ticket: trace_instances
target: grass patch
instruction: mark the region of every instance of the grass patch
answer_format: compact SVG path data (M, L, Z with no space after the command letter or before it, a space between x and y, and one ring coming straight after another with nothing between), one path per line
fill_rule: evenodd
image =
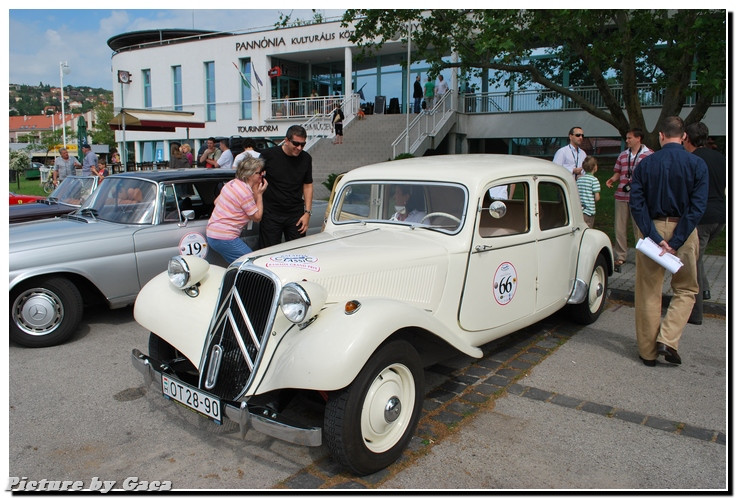
M23 175L20 175L20 187L18 186L18 182L14 181L9 183L9 191L19 194L34 195L47 196L42 187L39 179L34 179L28 180L23 177Z

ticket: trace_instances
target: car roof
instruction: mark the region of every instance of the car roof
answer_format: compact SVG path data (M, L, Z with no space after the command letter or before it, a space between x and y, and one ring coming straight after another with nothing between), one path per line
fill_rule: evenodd
M442 155L396 160L360 167L346 173L342 181L372 179L459 182L470 186L484 183L493 178L503 178L521 175L550 175L559 177L567 182L573 180L568 170L547 160L525 156L482 154L466 154L464 155Z
M112 175L107 178L140 178L159 182L163 182L177 180L194 180L192 181L211 179L230 179L234 178L235 170L229 169L184 168L180 169L167 169L147 171L125 172Z

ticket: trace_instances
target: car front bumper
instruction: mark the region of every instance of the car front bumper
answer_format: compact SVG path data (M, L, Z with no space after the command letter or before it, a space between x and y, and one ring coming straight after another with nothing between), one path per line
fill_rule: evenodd
M241 438L244 438L248 430L252 428L260 433L295 444L313 447L319 447L322 443L322 429L318 427L303 427L292 422L288 422L280 418L279 414L267 408L249 406L246 401L235 403L222 400L224 416L231 420L239 425ZM147 386L155 381L160 388L163 373L172 378L172 373L165 371L169 368L144 354L137 349L132 350L132 362L134 367L143 374L145 382Z

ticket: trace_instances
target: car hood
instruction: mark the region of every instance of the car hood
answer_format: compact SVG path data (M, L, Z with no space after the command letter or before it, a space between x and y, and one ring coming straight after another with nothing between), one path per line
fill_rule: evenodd
M78 206L62 204L54 201L49 202L43 202L27 203L9 206L9 222L12 223L43 218L49 218L71 212L77 210Z
M386 228L364 227L357 229L340 230L313 235L299 241L295 241L259 251L250 255L254 264L266 268L278 275L283 283L306 280L320 284L328 291L328 302L368 297L378 297L406 301L428 309L440 298L446 280L449 258L448 250L438 239L448 239L447 235L420 229L413 230L408 227Z
M11 225L9 229L9 246L12 268L12 254L17 253L23 253L35 251L45 252L49 256L59 252L59 248L78 245L85 246L89 244L96 246L101 241L114 237L122 232L128 234L135 231L135 226L93 221L88 218L86 222L75 218L55 218L34 221Z

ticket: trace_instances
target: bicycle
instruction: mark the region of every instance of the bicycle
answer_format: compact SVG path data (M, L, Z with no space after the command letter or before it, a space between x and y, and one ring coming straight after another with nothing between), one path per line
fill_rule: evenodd
M49 174L47 179L43 182L42 183L42 187L44 191L46 194L50 194L57 187L55 186L53 176Z

